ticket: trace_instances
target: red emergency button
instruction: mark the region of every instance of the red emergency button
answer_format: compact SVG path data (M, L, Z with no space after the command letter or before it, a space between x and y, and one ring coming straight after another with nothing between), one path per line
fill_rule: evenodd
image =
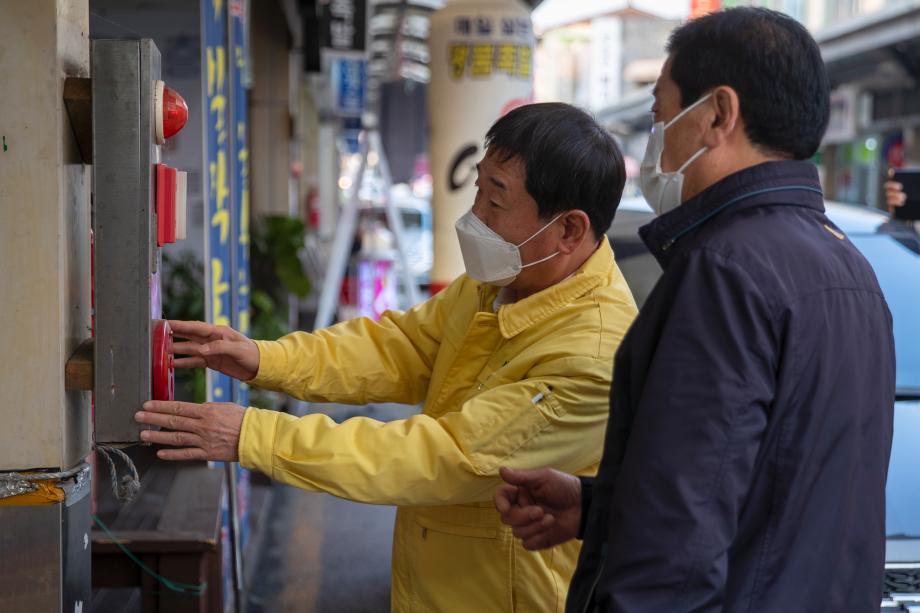
M176 242L177 234L177 170L162 164L155 164L157 229L157 247Z
M173 357L169 350L169 342L172 336L172 332L166 320L154 320L152 331L152 399L157 400L174 400L174 374Z
M167 139L178 133L186 125L188 118L188 107L182 96L159 80L154 83L154 120L156 136L156 144L161 145Z

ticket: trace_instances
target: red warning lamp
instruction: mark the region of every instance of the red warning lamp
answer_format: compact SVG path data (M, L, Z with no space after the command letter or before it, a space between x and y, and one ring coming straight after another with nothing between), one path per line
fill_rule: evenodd
M154 106L156 141L158 145L164 144L166 140L179 132L186 124L188 117L188 107L183 98L172 88L165 86L165 82L157 80L155 84L154 93Z

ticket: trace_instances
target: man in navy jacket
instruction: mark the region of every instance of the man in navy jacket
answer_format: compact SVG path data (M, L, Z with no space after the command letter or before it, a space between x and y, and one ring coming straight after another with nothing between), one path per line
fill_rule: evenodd
M712 14L680 26L669 39L669 57L655 88L655 126L642 171L643 194L660 216L639 232L665 272L617 352L603 461L596 479L581 479L550 469L502 472L508 484L496 493L496 508L529 550L547 547L580 536L584 545L567 600L567 611L643 612L732 611L755 612L878 611L882 590L885 538L884 490L892 435L895 367L891 317L870 265L825 214L817 170L808 160L818 148L829 117L829 85L818 47L804 28L788 17L766 9L738 8Z

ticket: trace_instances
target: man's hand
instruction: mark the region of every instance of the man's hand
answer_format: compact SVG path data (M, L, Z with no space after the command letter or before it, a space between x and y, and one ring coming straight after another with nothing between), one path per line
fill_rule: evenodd
M135 418L138 423L168 428L172 431L143 430L140 435L143 442L174 446L181 449L162 449L157 451L157 457L166 460L191 460L238 461L238 446L245 408L231 403L213 403L199 404L176 401L149 401L144 403L143 410L136 413Z
M901 183L893 180L895 169L889 167L888 174L889 180L884 183L885 200L889 213L893 215L895 209L904 205L907 198L906 194Z
M260 359L259 350L255 343L244 335L226 326L219 326L203 322L169 320L174 338L185 339L185 342L172 342L170 351L175 355L192 356L174 359L175 368L201 368L206 367L242 381L248 381L255 377L258 371Z
M494 502L503 522L513 528L513 534L522 540L523 547L528 550L544 549L563 543L576 537L579 529L582 509L581 482L577 477L551 469L523 470L514 470L502 467L499 474L508 483L499 488L494 495Z

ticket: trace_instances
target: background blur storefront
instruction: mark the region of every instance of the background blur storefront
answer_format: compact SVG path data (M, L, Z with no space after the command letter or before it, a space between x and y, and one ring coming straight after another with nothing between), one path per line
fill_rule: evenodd
M824 0L767 0L758 2L731 0L695 0L690 3L688 16L693 17L721 8L744 5L758 5L785 12L809 28L820 45L832 86L831 119L827 134L815 159L819 166L826 195L833 200L883 207L881 187L889 168L920 164L920 3L915 0L851 0L844 2ZM619 101L596 111L597 115L620 139L628 156L640 160L651 124L649 113L653 99L649 88L623 95ZM626 193L638 196L636 184L631 180ZM635 169L629 176L634 180L637 173Z

